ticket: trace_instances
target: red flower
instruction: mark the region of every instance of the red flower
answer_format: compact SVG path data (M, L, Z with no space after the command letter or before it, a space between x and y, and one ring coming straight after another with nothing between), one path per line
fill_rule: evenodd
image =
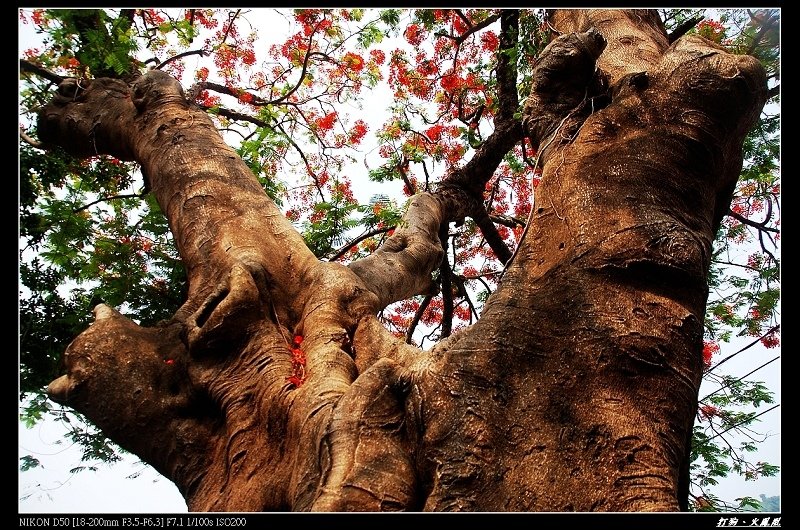
M359 144L367 132L368 130L366 123L361 120L357 120L353 126L350 132L349 136L349 140L351 144Z
M712 405L701 405L700 408L700 413L704 418L709 419L715 416L719 415L719 409Z
M454 13L452 18L453 26L454 30L460 35L465 33L469 28L466 22L459 16Z
M364 66L364 59L360 56L351 52L349 52L344 56L343 61L347 66L347 67L356 72L358 72L362 70Z
M331 130L335 124L337 113L334 111L321 118L319 118L314 122L318 128L323 131Z
M247 49L241 52L241 58L243 63L247 65L253 65L256 59L254 51L251 49Z
M32 14L32 19L34 23L38 26L47 26L47 20L45 17L45 9L35 9Z
M442 77L440 84L443 89L447 91L452 91L458 88L462 81L455 75L449 74Z
M305 370L306 360L304 352L299 348L303 341L303 336L299 335L295 335L293 338L293 348L291 345L289 349L292 357L291 361L292 367L292 375L286 378L286 381L297 387L301 386L305 379Z
M303 384L304 380L300 377L296 375L293 375L286 378L286 381L298 388Z
M493 52L497 50L499 46L499 39L494 32L489 31L481 35L481 39L483 50L490 52Z
M719 352L720 348L716 342L712 341L704 341L704 345L702 354L703 364L705 369L708 369L711 365L711 360L713 355Z
M426 134L431 141L436 142L440 140L442 132L444 129L443 125L438 124L429 128L426 132Z
M424 37L424 30L419 26L415 24L410 24L407 28L404 35L407 41L414 46L418 46L422 41Z
M723 39L725 34L725 27L719 22L711 20L704 20L698 24L697 29L699 35L720 44Z
M385 54L382 50L376 49L374 49L370 51L370 55L373 61L378 64L381 65L385 62Z
M774 348L780 345L780 341L779 337L777 337L775 332L772 332L761 339L762 344L767 348Z

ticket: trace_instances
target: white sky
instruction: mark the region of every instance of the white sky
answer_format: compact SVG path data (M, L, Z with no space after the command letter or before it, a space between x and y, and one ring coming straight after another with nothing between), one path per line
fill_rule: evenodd
M111 465L100 464L98 470L70 474L70 468L87 464L80 461L80 451L64 438L65 429L53 420L47 420L30 430L19 424L19 457L30 454L40 460L42 467L19 473L18 482L19 513L173 513L186 511L185 502L173 484L150 467L142 465L135 456L128 454L124 462ZM722 480L712 491L722 499L729 500L746 495L756 497L763 493L768 496L781 495L780 476L746 482L736 474ZM748 457L751 461L764 460L777 465L781 463L780 441L781 407L762 416L757 432L772 434L769 438L759 445L759 452ZM745 374L780 353L780 348L769 350L760 347L751 349L725 364L720 372L736 375ZM384 114L377 109L386 109L392 97L384 85L382 89L375 89L360 116L371 126L365 142L383 124ZM360 184L359 180L367 182L365 164L357 164L348 168L356 198L364 204L375 192L397 197L399 193ZM782 361L778 360L747 379L765 381L769 390L775 393L776 402L781 404L780 371ZM30 26L20 25L20 51L37 45L37 38ZM715 361L736 350L752 339L723 345L723 351ZM373 169L380 163L376 153L367 151L364 156L374 161ZM187 73L197 66L196 58L189 57L186 63ZM391 46L381 46L387 53L399 44L394 41ZM699 395L703 396L712 390L702 387ZM269 31L273 36L281 36L281 31ZM132 473L142 472L137 478L128 478ZM275 28L274 18L269 27Z

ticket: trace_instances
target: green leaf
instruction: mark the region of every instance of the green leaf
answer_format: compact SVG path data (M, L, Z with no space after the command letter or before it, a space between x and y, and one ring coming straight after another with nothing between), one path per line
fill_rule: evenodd
M38 467L43 467L38 459L35 458L30 455L26 455L21 457L20 458L20 471L24 472Z

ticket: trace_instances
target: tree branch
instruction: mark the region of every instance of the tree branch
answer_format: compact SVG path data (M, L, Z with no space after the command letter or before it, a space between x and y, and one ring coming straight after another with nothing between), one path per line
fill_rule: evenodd
M668 40L671 45L674 42L684 35L693 28L700 22L705 18L702 16L695 16L685 21L677 26L668 36Z
M448 38L452 40L458 45L462 43L471 35L489 26L500 18L501 14L496 14L489 17L480 23L473 25L459 10L455 10L458 16L469 23L470 27L466 32L459 36L457 36L442 32L435 35Z
M261 127L270 127L268 123L255 117L241 113L222 107L218 107L217 114L232 120L249 122ZM208 111L211 107L200 105L200 108Z
M89 208L94 205L99 203L117 199L132 198L140 198L144 197L147 193L143 193L139 194L125 194L102 197L83 206L76 209L73 209L73 213L78 213Z
M65 78L51 71L41 67L24 59L20 59L20 71L34 74L47 80L56 85L62 82Z
M311 175L314 180L315 185L323 201L326 201L322 188L320 187L318 177L312 170L311 164L301 148L283 128L279 122L276 127L282 132L289 143L298 153L305 165L307 172Z
M136 10L134 9L121 9L119 16L119 18L127 20L129 25L132 24L135 18Z
M512 120L519 107L516 62L510 58L509 51L517 46L519 27L519 10L503 10L501 16L501 25L500 42L497 53L497 90L499 105L497 120Z
M473 25L471 21L461 10L462 9L453 9L454 13L471 29Z
M752 20L762 25L761 26L758 32L754 37L746 53L751 56L766 34L776 25L777 19L776 17L768 16L766 19L755 16L752 12L748 11Z
M780 233L780 230L771 227L767 227L766 224L769 221L770 217L769 215L762 223L755 222L729 209L730 210L726 213L743 224L756 228L759 230L776 233Z
M442 224L446 222L447 208L447 199L437 194L423 193L415 195L411 200L403 217L392 236L372 254L349 264L349 268L358 275L367 287L377 298L376 311L379 311L391 303L421 294L432 294L437 291L437 287L430 274L439 267L443 254L442 247L438 234Z
M235 13L228 13L228 24L226 28L225 27L225 32L221 41L220 44L224 44L228 37L236 19L241 12L241 9L237 9Z
M769 361L763 364L744 375L737 378L734 382L742 381L747 377L770 364L780 358L780 354ZM731 383L725 382L716 390L708 394L699 400L699 402L703 402L710 397L720 392L731 385L729 384Z
M735 428L744 424L749 423L761 416L781 406L777 404L768 409L754 416L746 418L734 424L722 431L717 433L713 436L709 437L706 441L709 441Z
M717 368L721 365L737 355L745 351L755 345L761 340L765 337L779 330L781 326L778 324L769 329L769 330L754 341L745 346L736 352L728 356L709 368L706 372L707 373L711 372Z
M495 129L489 137L485 139L472 158L461 168L453 172L443 180L443 184L459 186L475 197L482 197L486 184L491 178L504 157L523 136L523 129L521 123L515 119L503 120L497 119L495 123Z
M193 50L184 52L173 56L165 60L154 68L159 70L168 64L186 56L197 55L204 57L209 53L202 49L197 50Z
M505 264L512 256L512 253L501 236L488 214L484 210L481 212L473 212L472 216L490 247L500 262Z
M407 172L409 160L403 155L402 161L398 164L396 169L400 174L403 181L408 190L409 195L413 195L417 193L416 186L412 183L408 177Z
M40 142L32 138L20 127L20 138L30 145L36 148L40 149L44 149L43 144Z
M439 268L440 272L441 291L443 300L443 311L442 315L440 339L450 336L452 331L453 309L453 299L450 264L447 255L449 236L449 223L445 222L440 229L439 236L444 254Z
M434 296L429 294L425 296L414 316L412 320L406 333L406 337L405 339L407 344L412 344L412 340L413 334L416 328L420 321L422 316L430 303L433 297Z
M523 227L526 226L526 221L515 217L503 215L495 214L489 215L489 219L493 222L510 228L514 228L519 226Z
M361 242L370 237L395 229L395 226L389 226L391 227L377 228L366 232L338 249L327 261L336 261L347 253L352 248Z

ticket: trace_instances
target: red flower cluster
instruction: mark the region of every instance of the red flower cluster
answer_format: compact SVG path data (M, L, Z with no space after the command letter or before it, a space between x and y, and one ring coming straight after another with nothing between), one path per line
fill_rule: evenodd
M711 20L704 20L698 24L697 29L699 35L720 44L725 36L725 27L719 22Z
M351 52L347 52L343 59L343 63L350 69L356 72L360 72L363 68L365 63L363 57Z
M256 59L255 58L255 52L251 49L243 49L241 52L241 59L244 64L250 66L254 64Z
M426 131L426 135L430 140L434 142L438 142L441 138L442 133L445 128L442 124L438 124L431 127Z
M202 67L197 70L194 77L200 81L206 81L208 77L209 73L209 69L206 67Z
M386 57L384 52L379 49L372 49L370 53L371 58L376 64L381 65L385 62Z
M150 25L155 26L159 26L166 22L166 18L162 14L158 13L155 9L141 9L143 10L138 10L141 15Z
M780 339L777 335L775 331L761 338L761 343L767 348L774 348L780 345Z
M215 12L211 9L194 9L194 21L198 22L206 28L211 29L215 28L218 22L214 20L214 16ZM187 9L185 13L185 19L190 21L191 17L191 10Z
M720 348L716 342L712 341L704 341L704 345L702 355L704 368L707 369L711 366L711 360L714 355L719 352Z
M748 256L747 263L749 267L755 268L759 268L762 264L763 258L761 254L754 253Z
M719 409L712 405L701 405L699 409L700 414L706 419L709 419L715 416L719 415Z
M303 341L303 336L299 335L295 335L292 344L289 349L292 356L292 375L286 378L286 381L298 388L304 383L306 376L305 371L306 359L304 353L300 347Z
M271 54L277 58L278 54L290 60L294 64L298 66L302 64L303 59L308 50L308 40L298 33L291 37L283 44L279 47L275 45L271 48Z
M423 76L433 76L438 74L439 70L439 66L434 60L426 59L424 53L419 53L416 58L418 64L416 69L419 74Z
M314 123L319 130L323 131L327 131L333 129L336 121L337 113L334 111L321 118L316 119Z
M407 28L404 34L407 41L414 46L419 46L424 38L425 36L425 30L418 25L414 24L410 24Z
M366 134L368 130L368 127L365 122L361 120L357 120L350 131L348 139L351 145L356 145L360 144L363 138Z
M214 95L210 95L207 90L201 92L198 97L201 106L210 108L211 107L218 106L220 103L220 98Z
M47 26L47 19L45 16L45 9L35 9L32 14L32 19L35 25L40 26Z
M304 26L308 25L312 25L316 23L322 13L320 9L302 9L295 12L295 18L297 22Z
M449 74L443 76L440 82L442 88L448 91L452 91L458 88L461 82L457 75Z
M494 52L498 49L499 45L499 39L495 33L491 31L487 31L481 35L481 39L482 45L483 50L489 52Z
M459 16L455 13L452 13L452 20L454 32L458 35L461 35L467 32L470 28L468 24Z
M334 187L334 191L339 194L340 194L345 198L347 202L351 203L356 202L349 182L338 182Z
M471 317L471 310L468 304L462 303L454 308L454 313L455 317L461 320L465 321L469 321Z

